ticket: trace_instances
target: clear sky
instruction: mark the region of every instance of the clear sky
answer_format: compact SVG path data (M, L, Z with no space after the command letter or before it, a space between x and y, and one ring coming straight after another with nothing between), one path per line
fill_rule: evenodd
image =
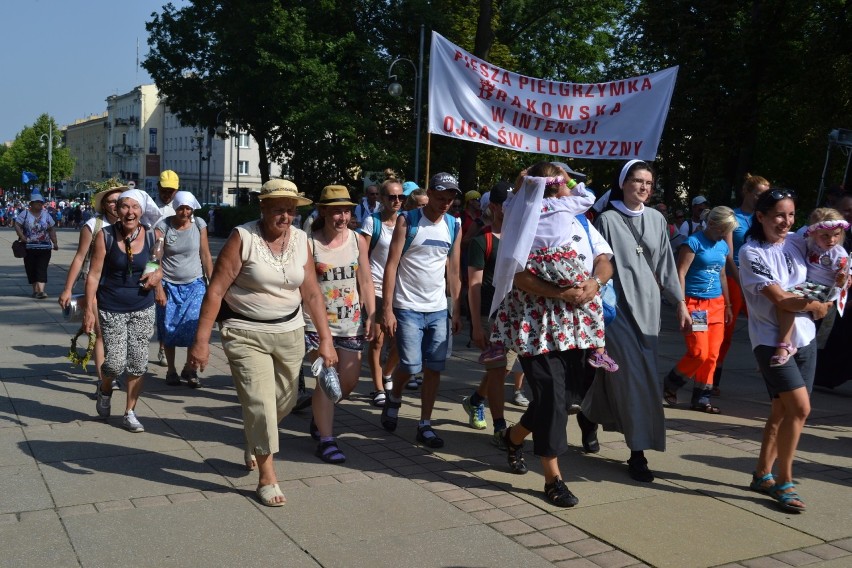
M137 85L153 83L147 72L136 64L138 38L140 64L148 52L146 22L150 20L152 12L160 12L167 0L0 0L0 76L2 80L2 94L0 98L0 143L12 139L25 127L33 124L42 112L51 115L60 126L72 123L75 119L106 112L106 96L128 92ZM179 7L186 2L173 0L173 4Z

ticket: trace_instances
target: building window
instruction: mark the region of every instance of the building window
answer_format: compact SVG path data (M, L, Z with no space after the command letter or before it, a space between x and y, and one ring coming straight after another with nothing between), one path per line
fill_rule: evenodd
M247 133L240 133L238 137L238 146L241 148L249 148L249 134Z
M238 170L241 175L248 175L249 171L249 162L247 161L239 161L238 166Z

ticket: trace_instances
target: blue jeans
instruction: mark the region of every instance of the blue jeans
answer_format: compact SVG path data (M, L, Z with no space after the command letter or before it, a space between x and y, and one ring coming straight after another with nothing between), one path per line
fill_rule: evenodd
M420 312L394 308L394 314L397 320L396 340L400 362L398 368L399 372L408 375L415 374L421 371L424 366L430 370L441 372L445 367L448 344L448 315L447 310L432 312Z

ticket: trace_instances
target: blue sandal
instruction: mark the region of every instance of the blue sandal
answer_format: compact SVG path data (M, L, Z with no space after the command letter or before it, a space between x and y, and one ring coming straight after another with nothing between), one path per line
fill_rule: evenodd
M775 480L774 476L771 472L761 477L758 477L757 473L753 471L753 479L749 486L751 490L772 496L775 486L774 480ZM767 486L767 482L772 482Z
M786 482L786 483L774 485L771 494L785 511L799 513L804 512L806 509L802 500L795 491L785 491L788 489L795 488L795 484L792 482ZM801 505L793 504L794 500L802 503Z
M346 456L339 448L335 440L330 440L328 441L320 442L317 447L315 455L327 463L336 464L344 463L346 460Z

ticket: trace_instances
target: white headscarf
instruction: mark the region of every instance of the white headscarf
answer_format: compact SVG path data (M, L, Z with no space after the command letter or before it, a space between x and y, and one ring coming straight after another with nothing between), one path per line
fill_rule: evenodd
M192 193L188 191L177 191L174 195L171 205L176 211L181 206L188 205L191 209L196 210L201 208L200 204Z
M143 191L136 189L132 189L122 192L119 196L119 201L124 198L131 198L141 205L142 215L139 222L148 227L153 226L161 217L161 213L155 202Z
M643 160L634 159L627 162L623 167L619 175L619 187L623 188L627 173L632 166L633 165L640 162L643 162Z
M504 214L503 227L494 270L493 283L495 291L489 313L493 315L504 298L511 290L515 274L525 269L540 218L543 198L547 177L525 177L521 188L503 204Z

